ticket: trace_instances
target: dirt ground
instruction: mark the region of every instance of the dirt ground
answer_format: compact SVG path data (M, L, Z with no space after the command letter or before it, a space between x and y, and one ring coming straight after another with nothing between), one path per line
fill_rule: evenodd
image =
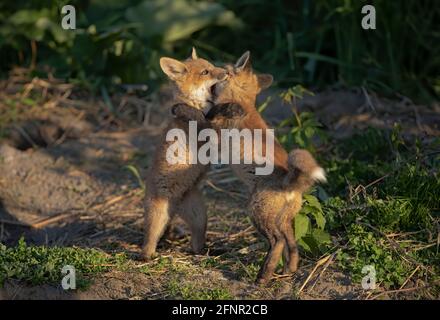
M142 190L136 176L125 167L134 164L143 179L147 179L146 170L154 151L157 138L167 121L166 94L155 94L142 98L135 93L126 92L113 96L110 103L76 91L72 86L45 79L25 80L19 73L11 82L1 84L0 108L7 108L8 97L39 95L40 102L19 116L0 145L0 242L13 245L22 234L30 244L89 247L99 248L109 253L124 252L140 267L146 264L138 259L142 240ZM253 265L263 253L264 241L253 228L245 212L246 193L243 185L235 178L227 167L215 167L210 171L203 186L209 214L207 248L203 255L192 255L189 251L188 234L176 239L165 239L160 244L159 253L190 272L169 273L165 272L149 273L116 270L98 275L86 291L67 292L51 285L32 286L10 279L0 291L0 299L173 299L169 281L178 281L181 285L198 283L198 287L227 287L235 299L363 299L369 295L331 260L301 288L316 265L317 259L303 257L298 273L292 277L281 277L266 287L254 286L251 275L240 276L240 272L246 272L250 269L236 267ZM440 134L440 106L416 108L404 98L388 101L361 90L329 90L312 97L307 97L298 104L301 110L313 110L329 131L337 128L338 137L348 136L355 129L362 129L369 125L381 128L390 127L397 118L406 131L428 137ZM265 116L273 125L288 116L291 111L275 99L266 110ZM388 112L398 105L399 114ZM216 262L206 266L207 257Z

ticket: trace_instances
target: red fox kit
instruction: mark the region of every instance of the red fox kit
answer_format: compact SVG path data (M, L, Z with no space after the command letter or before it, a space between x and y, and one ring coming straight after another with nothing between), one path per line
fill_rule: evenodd
M263 284L270 279L282 255L284 255L285 263L284 272L296 272L299 258L292 224L292 220L302 207L302 194L308 190L316 181L325 181L325 173L308 151L297 149L292 151L288 154L280 144L275 142L273 159L274 163L274 172L269 175L254 175L255 169L250 165L233 166L233 170L250 186L251 194L248 209L250 215L256 227L269 241L270 247L256 281ZM237 62L234 67L228 66L228 79L216 86L216 105L220 106L220 110L212 109L213 123L216 127L231 126L231 119L225 121L223 108L237 108L237 104L242 107L243 115L232 117L232 123L236 128L263 129L269 129L255 107L255 99L260 90L270 85L272 81L271 75L255 75L252 70L249 59L249 52L246 52ZM219 115L216 121L216 111Z
M179 214L190 227L192 250L196 253L200 252L205 243L206 223L207 223L206 210L201 196L198 190L197 185L208 167L200 164L170 164L167 160L166 154L171 142L165 140L169 129L178 128L188 133L188 122L174 118L162 134L161 142L156 150L146 183L147 188L144 205L145 209L145 237L142 252L143 259L150 259L155 255L157 244L170 220L174 215ZM224 69L216 67L204 59L198 58L194 48L190 59L182 62L169 58L160 58L160 64L162 69L172 82L175 102L184 103L195 109L205 113L209 110L212 86L227 77Z
M248 185L251 192L251 195L247 209L254 224L261 234L265 236L270 246L263 265L259 272L257 279L257 283L265 283L271 278L282 255L284 256L285 264L284 272L296 272L299 258L292 224L292 220L302 207L302 194L306 191L317 181L325 181L325 173L308 151L297 149L288 154L280 144L275 141L273 158L274 170L271 175L255 175L257 163L246 164L242 163L231 165L232 169L240 179ZM213 127L217 129L231 128L244 129L261 129L265 132L269 128L255 107L256 97L261 90L268 87L272 82L272 75L257 75L253 73L249 60L249 52L246 52L237 62L234 66L227 66L228 74L228 79L215 85L216 104L207 115ZM243 148L240 148L241 158L243 153Z

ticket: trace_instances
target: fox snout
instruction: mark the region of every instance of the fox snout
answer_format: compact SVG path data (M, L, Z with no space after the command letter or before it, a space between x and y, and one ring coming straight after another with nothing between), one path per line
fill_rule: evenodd
M216 68L212 73L214 77L215 78L219 81L223 81L226 80L228 75L227 74L226 70L225 70L221 68Z

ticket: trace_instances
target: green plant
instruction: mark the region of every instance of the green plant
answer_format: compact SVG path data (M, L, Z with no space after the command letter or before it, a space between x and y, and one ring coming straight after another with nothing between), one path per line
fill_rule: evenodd
M346 250L339 252L337 258L340 262L340 265L345 269L349 268L352 272L354 281L359 282L363 278L362 269L368 265L373 265L376 272L377 283L382 283L383 286L388 289L392 287L401 286L414 268L411 263L404 261L396 251L391 248L385 239L376 235L371 231L366 230L364 226L357 224L353 224L349 226L347 234L348 246Z
M315 152L315 140L318 136L323 140L327 139L320 128L320 124L315 119L311 113L306 112L298 113L296 106L296 100L303 98L305 94L312 95L314 94L299 84L282 92L280 95L284 103L291 106L294 116L283 121L279 124L278 129L281 130L287 127L287 132L280 135L278 140L289 150L296 148L305 148L312 152ZM309 194L304 196L304 204L301 210L295 217L294 223L295 235L299 245L305 250L310 253L317 254L323 251L330 242L330 235L324 230L325 226L325 218L319 200L314 196Z
M280 142L289 150L295 147L305 148L312 152L315 152L316 139L319 138L323 140L327 139L320 127L322 125L314 118L313 114L306 112L298 113L296 105L296 99L302 99L305 94L313 95L314 94L300 85L297 85L282 92L280 95L284 104L291 106L294 116L286 119L279 124L277 128L281 129L286 127L288 131L279 137Z
M229 300L233 298L232 294L230 292L227 288L222 287L210 288L202 288L196 285L191 284L183 283L177 279L171 279L167 284L167 290L171 296L175 299L194 300Z
M349 86L361 86L392 96L396 91L423 101L433 101L439 97L440 83L438 72L440 61L439 32L434 26L440 15L440 7L433 1L393 1L375 0L368 3L376 8L377 30L362 30L360 22L363 16L361 10L366 1L340 0L301 0L288 2L255 0L249 1L219 0L215 1L169 0L150 1L146 0L102 0L86 1L82 0L32 1L3 1L0 6L0 69L7 72L13 65L28 66L36 64L39 71L55 70L57 75L100 89L101 83L148 82L153 89L161 75L158 65L158 57L163 54L171 54L181 58L186 57L193 44L217 61L232 61L246 50L251 50L255 69L274 74L281 88L295 82L321 87L336 83ZM65 3L77 7L77 30L62 30L60 9ZM253 10L245 10L251 2Z
M389 138L390 134L387 132L370 127L360 132L356 132L349 138L337 144L340 152L347 155L352 154L358 159L366 162L367 161L388 160L388 157L393 155L388 152L390 148Z
M158 54L171 51L177 42L189 38L193 33L211 26L220 26L228 28L240 28L240 21L232 12L225 9L221 4L204 1L175 0L160 0L156 1L140 0L108 1L99 0L91 1L76 0L72 1L58 0L56 1L20 1L0 4L0 58L2 62L1 69L7 70L13 65L17 64L29 66L38 72L49 71L47 67L36 69L37 65L48 66L58 77L71 78L73 82L83 84L93 89L99 89L104 85L126 83L149 82L152 86L161 76L158 64ZM65 30L61 28L61 8L67 4L73 5L76 9L77 23L76 30ZM180 52L188 54L190 45Z
M304 203L300 212L295 216L294 223L295 237L301 247L306 251L313 254L318 254L323 252L331 242L330 235L325 230L326 220L324 216L323 210L319 201L315 196L308 194L310 195L304 195Z
M370 129L361 134L357 134L339 144L325 157L330 181L334 182L330 192L339 196L329 197L322 206L326 216L328 229L340 243L341 248L337 254L341 267L351 272L354 281L358 282L363 277L362 268L367 265L374 265L377 277L377 283L386 288L393 289L400 288L412 273L412 278L432 283L438 279L439 254L434 235L438 234L440 199L440 180L435 166L439 157L437 153L429 153L425 151L435 145L423 146L415 141L412 145L401 138L399 128L395 127L392 131L381 131ZM343 187L348 184L349 192Z
M119 266L125 263L126 257L122 255L111 256L101 251L94 249L87 249L72 247L56 247L34 246L28 246L22 237L16 247L10 247L0 244L0 285L2 286L5 280L10 279L22 280L31 284L54 283L60 283L62 277L61 268L66 265L71 265L75 267L79 287L86 287L90 280L90 275L100 272L104 272L110 269L109 265Z

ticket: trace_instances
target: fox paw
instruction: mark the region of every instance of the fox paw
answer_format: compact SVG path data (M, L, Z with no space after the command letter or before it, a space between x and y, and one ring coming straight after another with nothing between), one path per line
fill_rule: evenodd
M196 121L201 122L205 121L205 117L202 111L196 109L185 104L181 103L172 106L171 110L171 114L176 118L180 119L184 121Z
M266 283L268 283L270 279L269 278L257 277L257 280L256 278L255 284L259 286L264 286L268 284Z
M245 113L243 109L240 104L234 103L227 103L223 104L220 104L213 107L208 113L206 117L208 120L212 120L218 117L222 117L227 119L231 119L243 117Z
M142 253L141 252L141 257L143 261L150 261L155 259L158 255L156 252L149 252L144 249Z

